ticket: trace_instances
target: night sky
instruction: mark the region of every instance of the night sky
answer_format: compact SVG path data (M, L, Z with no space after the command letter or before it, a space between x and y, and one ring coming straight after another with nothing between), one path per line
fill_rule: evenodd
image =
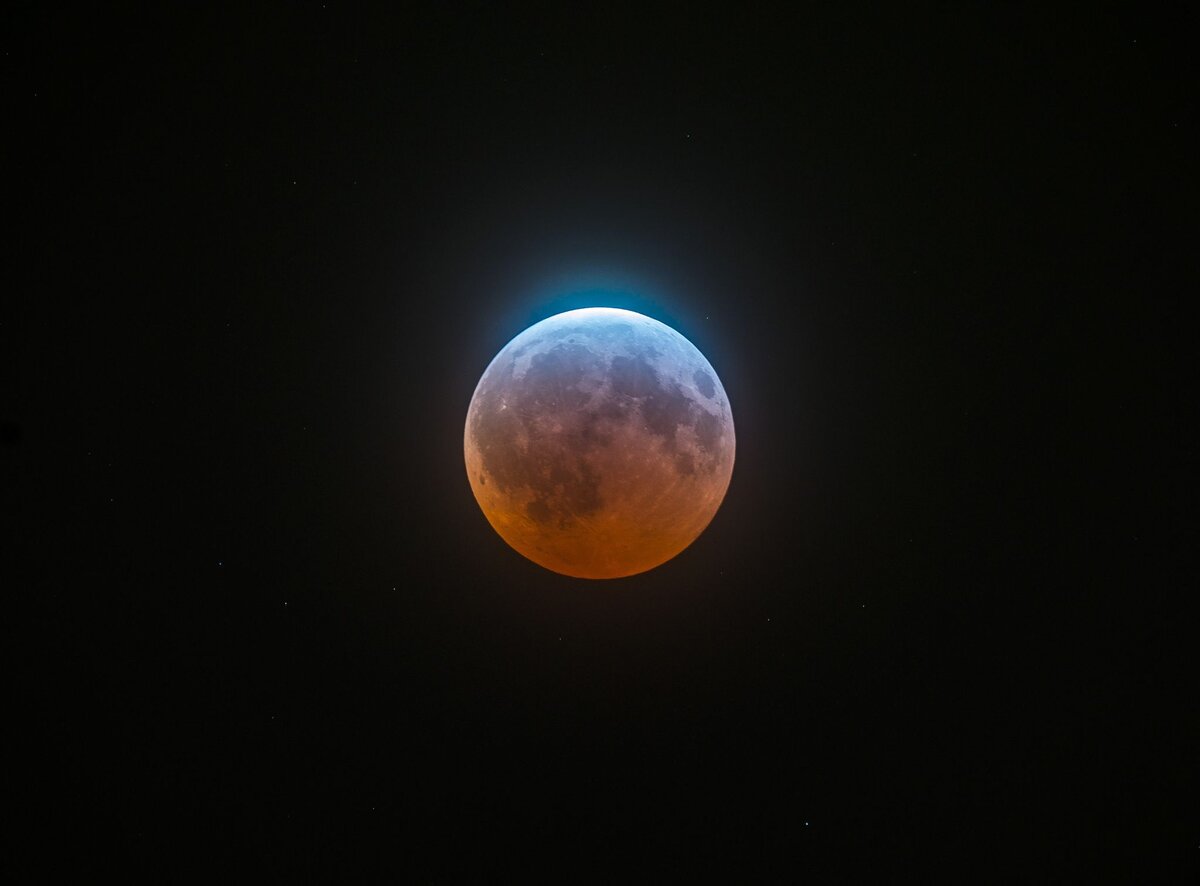
M8 836L32 871L142 872L171 883L206 869L388 874L433 883L467 878L644 881L722 872L728 881L1151 882L1196 882L1200 853L1194 548L1194 327L1183 314L1195 294L1196 23L1101 4L1085 15L978 5L901 4L890 14L835 4L770 12L676 4L660 12L452 5L375 15L329 2L271 11L20 4L3 13L5 280L0 326L4 557L10 616L10 802L22 824ZM734 410L738 456L726 502L699 541L659 569L614 583L571 580L523 560L488 526L463 467L463 422L477 380L502 345L538 319L589 304L636 309L681 331L715 366Z

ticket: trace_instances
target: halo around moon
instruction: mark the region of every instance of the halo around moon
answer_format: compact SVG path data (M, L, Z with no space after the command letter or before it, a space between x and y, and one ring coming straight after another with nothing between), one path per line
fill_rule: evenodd
M616 308L586 308L552 316L526 329L500 351L483 374L468 409L464 438L465 463L472 490L488 521L511 548L554 572L581 578L614 578L645 572L671 559L693 542L712 520L727 491L734 463L735 435L729 403L718 376L703 355L682 335L650 317Z

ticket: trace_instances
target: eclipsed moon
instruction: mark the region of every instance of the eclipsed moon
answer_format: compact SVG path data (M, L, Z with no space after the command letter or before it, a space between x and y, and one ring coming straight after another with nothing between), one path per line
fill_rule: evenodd
M609 308L588 308L559 314L531 326L506 345L488 366L475 391L468 410L464 438L465 460L471 488L486 518L505 541L525 557L555 572L581 578L614 578L641 573L668 561L690 545L710 523L726 493L734 466L735 434L728 398L712 366L686 338L660 322L632 311Z

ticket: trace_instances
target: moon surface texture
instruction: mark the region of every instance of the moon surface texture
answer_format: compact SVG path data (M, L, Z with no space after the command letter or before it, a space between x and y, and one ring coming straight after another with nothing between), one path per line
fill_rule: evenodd
M726 493L734 466L735 434L728 398L712 366L686 338L662 323L634 312L611 308L588 308L558 314L529 327L501 350L485 371L470 402L464 436L465 461L472 490L487 519L502 538L522 555L555 572L581 578L614 578L641 573L668 561L692 543L712 520Z

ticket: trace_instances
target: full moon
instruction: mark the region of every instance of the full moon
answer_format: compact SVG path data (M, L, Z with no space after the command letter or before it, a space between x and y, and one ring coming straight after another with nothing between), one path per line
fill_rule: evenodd
M728 398L715 371L698 349L676 331L650 317L616 308L588 308L555 315L524 330L499 352L483 374L469 405L464 436L465 461L470 485L485 516L501 537L520 554L554 572L581 578L617 578L647 571L673 558L692 543L710 523L726 493L734 466L735 434Z

